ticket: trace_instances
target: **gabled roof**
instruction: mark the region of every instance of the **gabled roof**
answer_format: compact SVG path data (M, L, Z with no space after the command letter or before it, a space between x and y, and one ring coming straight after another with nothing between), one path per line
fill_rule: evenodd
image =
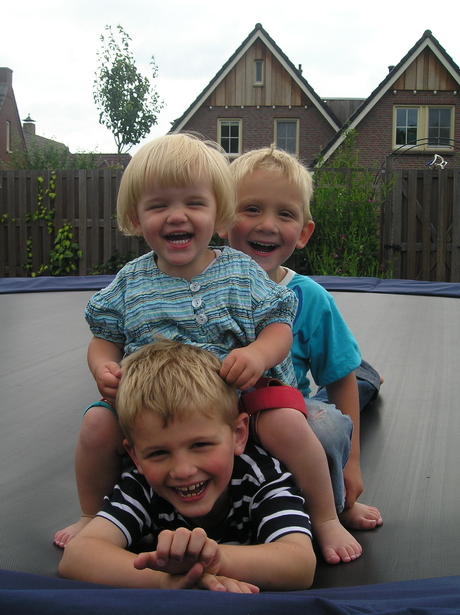
M202 105L212 92L230 72L258 38L262 41L290 75L291 77L308 96L326 120L335 130L339 129L341 123L324 101L320 98L309 84L302 76L301 72L294 65L263 28L259 22L254 29L230 58L222 67L208 85L201 93L185 112L182 116L174 121L169 132L179 132Z
M421 53L424 49L429 48L446 69L453 78L460 84L460 69L434 36L430 30L426 30L423 35L397 65L393 67L386 77L364 102L360 105L343 126L348 130L354 129L408 68ZM346 130L340 130L331 140L321 152L321 158L326 161L340 145L344 140L346 136Z

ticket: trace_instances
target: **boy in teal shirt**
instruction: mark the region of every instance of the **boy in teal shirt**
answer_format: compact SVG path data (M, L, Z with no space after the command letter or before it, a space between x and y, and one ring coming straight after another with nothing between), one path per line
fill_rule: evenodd
M232 162L231 169L236 182L238 197L237 222L221 236L227 236L231 246L251 256L267 273L272 280L293 289L300 301L293 329L294 340L291 352L299 387L306 399L309 423L327 452L336 507L342 524L348 528L361 530L372 529L382 524L381 515L376 508L357 502L363 490L360 462L359 433L359 398L355 371L361 364L359 348L330 295L309 277L300 275L282 266L296 248L301 249L307 244L315 228L309 209L313 189L311 174L295 157L273 147L249 152ZM318 385L326 388L329 403L310 398L310 382L307 376L309 370ZM304 475L301 462L295 459L290 468L301 488ZM314 503L308 503L313 507L310 511L314 528ZM325 546L319 538L320 545L325 556ZM258 420L263 420L263 412Z

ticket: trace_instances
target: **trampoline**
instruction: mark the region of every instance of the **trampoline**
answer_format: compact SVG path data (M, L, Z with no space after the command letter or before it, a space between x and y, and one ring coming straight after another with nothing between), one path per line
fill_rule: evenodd
M460 284L344 278L314 278L330 290L360 345L363 356L386 378L379 399L361 413L362 470L366 489L361 500L379 507L385 524L372 532L354 532L363 547L363 556L353 563L328 566L319 559L314 584L310 591L245 596L204 592L173 592L154 590L120 590L59 579L57 570L62 551L51 542L55 531L77 520L79 510L73 471L73 454L83 409L97 397L97 389L86 365L86 349L91 335L82 315L88 298L112 278L95 276L90 278L0 280L1 418L0 613L129 613L227 613L234 615L253 613L340 613L395 612L460 613L460 525L458 519L460 500L460 377Z

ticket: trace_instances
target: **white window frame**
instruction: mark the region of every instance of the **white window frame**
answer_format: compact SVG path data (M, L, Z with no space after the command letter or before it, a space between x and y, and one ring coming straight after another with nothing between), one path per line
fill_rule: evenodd
M393 149L401 149L428 150L437 150L452 151L453 147L449 144L428 144L429 130L429 111L435 109L450 109L450 126L449 139L454 140L454 129L455 111L452 105L402 105L394 105L393 122ZM414 144L399 144L396 142L397 136L396 132L397 128L397 109L415 109L418 111L417 132L416 140L422 141L414 147Z
M218 118L217 133L217 141L222 147L222 127L226 125L234 126L237 125L238 127L238 143L237 152L227 152L227 154L230 158L237 157L241 155L242 149L242 119L238 118ZM229 137L230 139L233 137Z
M298 155L299 151L299 128L300 124L299 119L291 118L279 118L274 120L274 141L278 148L285 149L283 146L278 143L278 129L280 124L295 124L296 135L295 136L295 151L289 150L289 152Z
M262 59L255 59L254 62L254 85L257 86L263 86L264 84L264 60ZM258 72L260 72L260 79L258 73Z
M11 122L7 120L6 123L6 152L10 154L12 153L12 141L11 126Z

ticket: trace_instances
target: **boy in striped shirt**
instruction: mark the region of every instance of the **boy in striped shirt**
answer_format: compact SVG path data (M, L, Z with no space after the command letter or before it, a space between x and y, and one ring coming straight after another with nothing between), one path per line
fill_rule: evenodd
M236 390L219 376L221 363L214 355L196 346L162 339L142 348L124 360L122 377L117 396L117 410L121 426L126 437L124 444L135 465L135 469L127 470L100 512L66 547L60 567L61 575L70 578L119 586L177 589L200 588L218 591L253 593L263 590L305 590L312 584L316 561L311 542L310 522L297 488L286 468L256 445L248 444L249 416L239 412ZM156 541L155 550L136 555L126 549L151 534Z

